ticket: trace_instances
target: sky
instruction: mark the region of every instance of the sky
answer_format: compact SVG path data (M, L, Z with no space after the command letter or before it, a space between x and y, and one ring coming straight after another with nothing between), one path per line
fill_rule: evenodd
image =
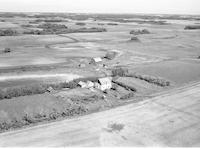
M141 13L162 14L200 14L200 0L0 0L0 12L59 12L82 13Z

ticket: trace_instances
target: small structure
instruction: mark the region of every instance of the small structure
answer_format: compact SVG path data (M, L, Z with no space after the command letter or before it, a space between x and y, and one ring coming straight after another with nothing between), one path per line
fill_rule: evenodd
M87 81L86 86L86 88L90 88L94 87L94 83L90 81Z
M80 88L85 88L89 89L94 87L94 83L90 81L85 82L81 81L78 83L78 86L82 87Z
M78 87L79 86L82 88L86 88L87 84L85 82L81 81L78 83Z
M139 41L138 37L134 36L132 38L131 36L131 41Z
M105 64L103 64L104 69L105 68L107 68L109 67Z
M82 68L86 67L86 65L82 63L83 64L79 64L79 67Z
M105 78L100 78L98 81L99 85L96 84L96 85L98 88L99 89L103 91L107 89L111 89L112 87L112 85L111 78L107 78L109 77Z
M90 62L90 64L96 64L102 62L102 61L101 57L95 57L97 58L92 58Z
M51 93L55 91L52 87L49 87L47 90L47 92Z
M11 49L9 48L5 48L4 51L4 53L10 53L11 51Z

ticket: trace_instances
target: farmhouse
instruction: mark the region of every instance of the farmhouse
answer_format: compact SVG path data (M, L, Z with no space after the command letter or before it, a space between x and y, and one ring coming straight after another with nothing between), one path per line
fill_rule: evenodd
M87 81L86 84L86 88L90 88L94 87L94 83L90 81Z
M109 78L100 78L98 81L99 85L96 84L96 87L99 87L97 88L103 91L107 89L111 89L112 85L111 79Z

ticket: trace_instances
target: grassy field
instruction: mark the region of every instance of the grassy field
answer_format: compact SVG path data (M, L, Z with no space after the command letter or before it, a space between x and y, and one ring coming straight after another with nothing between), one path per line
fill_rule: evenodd
M113 82L116 88L111 89L104 92L87 90L76 88L72 90L57 90L57 93L50 94L48 93L37 95L14 97L12 99L0 101L0 121L3 130L16 127L14 122L18 123L19 127L29 124L26 113L32 116L34 123L42 121L42 117L38 118L34 113L41 110L47 111L45 119L48 121L62 117L83 114L105 109L130 102L143 100L147 96L174 87L200 80L200 61L198 58L200 55L200 35L200 30L186 30L183 28L199 23L198 19L183 18L180 16L164 16L160 17L156 16L120 15L78 15L70 16L66 14L47 14L35 15L27 17L22 16L14 17L0 14L0 30L10 29L14 30L19 34L12 36L0 36L0 89L28 86L35 84L66 82L73 79L77 76L86 77L103 77L111 75L111 71L115 68L126 68L132 73L140 74L140 77L133 77L121 76ZM24 31L40 30L44 23L50 23L48 33L49 35L23 35ZM162 86L151 81L156 79L161 78L170 82L168 86ZM64 34L60 34L59 26L63 29L68 29L79 30L79 32ZM96 57L102 58L102 62L95 64L90 63L91 59ZM102 32L97 31L100 27L107 30ZM10 52L4 52L6 48L10 48ZM3 122L8 122L5 127L3 128ZM129 34L134 30L140 32ZM148 34L141 33L145 30L148 31ZM89 29L91 32L81 32ZM136 42L130 39L138 39ZM115 53L109 56L108 53ZM152 20L157 18L158 21ZM53 34L49 34L50 30Z

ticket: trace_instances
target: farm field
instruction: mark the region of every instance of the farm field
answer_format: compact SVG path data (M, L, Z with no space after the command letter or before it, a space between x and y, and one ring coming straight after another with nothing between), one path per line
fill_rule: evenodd
M0 132L10 131L53 121L66 119L106 110L128 104L140 103L159 93L177 88L190 83L200 82L200 31L197 24L200 23L198 16L189 16L190 19L180 19L180 16L176 19L163 16L161 17L156 16L118 15L67 14L63 13L53 14L44 13L39 14L29 13L23 15L14 13L9 16L8 14L0 13Z

